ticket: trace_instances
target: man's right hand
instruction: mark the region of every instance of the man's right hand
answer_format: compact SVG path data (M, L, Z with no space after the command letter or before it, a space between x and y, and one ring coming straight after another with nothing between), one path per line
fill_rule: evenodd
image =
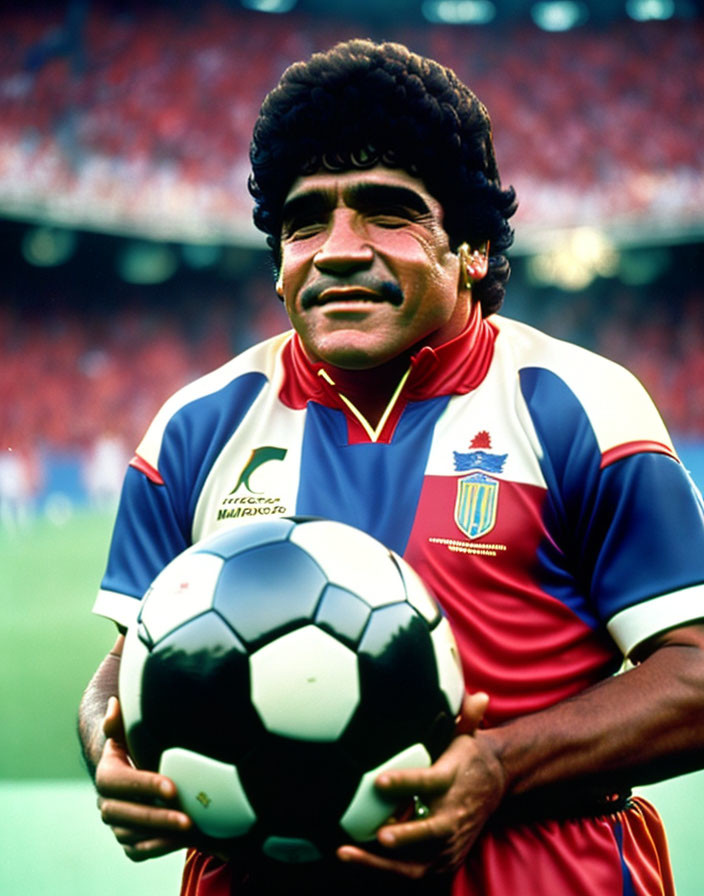
M112 828L114 835L130 859L140 861L165 855L191 845L198 838L192 820L178 808L177 791L174 782L164 775L135 768L128 756L119 703L116 697L110 697L102 729L107 739L96 772L96 786L99 794L98 803L103 821Z

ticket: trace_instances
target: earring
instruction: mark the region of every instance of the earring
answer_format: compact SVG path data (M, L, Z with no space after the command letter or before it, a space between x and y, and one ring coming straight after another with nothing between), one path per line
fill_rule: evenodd
M485 245L478 249L471 250L469 244L465 242L458 247L458 256L460 260L463 279L463 287L470 290L474 283L484 278L488 272L489 252L490 244L488 240Z

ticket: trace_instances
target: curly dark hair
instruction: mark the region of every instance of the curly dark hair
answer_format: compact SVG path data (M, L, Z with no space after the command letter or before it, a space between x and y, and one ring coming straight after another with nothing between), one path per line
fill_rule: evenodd
M277 269L280 265L281 210L292 183L299 176L323 169L338 171L382 165L401 168L418 177L443 207L444 223L453 251L466 240L472 248L490 242L489 274L472 288L485 316L500 309L511 267L503 252L511 245L514 233L508 222L517 206L514 188L502 189L492 143L491 123L486 108L453 71L396 43L379 43L355 38L290 66L264 101L254 128L250 152L252 171L248 186L255 201L254 224L265 233Z

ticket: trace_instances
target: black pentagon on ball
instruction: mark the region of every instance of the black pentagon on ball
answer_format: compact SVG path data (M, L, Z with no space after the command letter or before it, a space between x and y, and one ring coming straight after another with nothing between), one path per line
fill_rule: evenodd
M352 592L339 586L330 584L324 589L315 617L315 622L319 627L332 634L349 647L355 648L363 633L372 610L368 604Z
M167 613L162 631L189 611L196 614L154 643L143 625L125 645L137 645L123 685L134 688L131 699L123 702L134 715L126 735L137 764L156 769L163 751L174 747L233 766L256 820L237 846L271 854L271 840L279 839L293 851L308 839L314 852L331 853L351 836L339 824L356 793L355 812L370 810L358 791L361 776L420 742L435 759L453 738L454 717L439 683L432 632L441 617L425 599L422 583L406 571L402 560L389 555L406 584L396 598L382 592L377 599L395 602L376 607L355 592L356 563L365 561L344 550L345 532L325 532L324 523L319 540L301 535L300 544L290 541L297 526L306 526L307 519L271 519L228 529L207 538L184 555L185 571L194 553L212 554L224 563L200 564L215 581L212 594L203 587L192 603L181 602L169 616L169 588L158 596ZM336 708L344 710L329 740L318 740L319 730L305 726L302 709L291 713L280 683L289 660L295 665L301 653L321 661L305 681L316 682L316 697L301 706L326 707L319 717L328 721ZM270 694L274 712L281 703L296 723L278 730L266 705ZM297 630L314 625L317 639L338 641L329 654ZM332 562L326 551L339 550L352 569L346 578L344 563ZM335 581L329 581L323 570L335 569ZM294 632L281 646L271 643ZM198 825L198 796L192 813ZM332 681L327 691L318 684ZM260 718L269 718L269 731ZM199 816L206 830L207 817Z
M146 659L142 673L142 720L127 733L131 752L138 765L145 768L157 769L161 752L169 747L177 746L207 755L224 762L235 763L256 747L263 730L250 699L249 654L237 636L215 612L209 611L184 623L159 642Z
M336 823L343 815L355 792L362 769L345 756L339 742L323 743L300 741L269 734L255 754L251 754L238 764L238 771L241 781L258 818L266 819L266 833L284 837L307 838L323 849L333 849L341 840L343 834Z
M320 567L304 550L287 541L265 544L230 557L221 570L213 597L213 606L252 651L275 636L292 630L311 621L326 583L326 579Z
M438 670L428 623L407 601L375 608L357 649L360 684L360 702L341 739L343 747L369 770L414 743L423 743L433 758L440 754L452 737L454 721L445 697L438 685Z

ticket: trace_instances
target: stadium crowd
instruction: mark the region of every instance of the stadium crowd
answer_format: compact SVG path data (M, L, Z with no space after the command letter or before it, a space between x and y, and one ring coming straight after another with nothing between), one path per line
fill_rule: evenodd
M137 5L130 11L97 1L68 5L71 15L59 4L3 11L0 41L0 208L40 210L58 218L106 227L136 226L154 233L239 236L249 230L247 143L258 104L286 64L341 39L359 34L360 24L301 15L263 16L216 2L176 5ZM624 23L551 34L526 25L500 29L394 26L383 34L452 65L487 104L494 120L498 155L505 179L516 185L523 200L517 223L534 227L649 219L656 228L697 219L704 200L704 184L700 175L704 161L704 68L699 64L704 43L704 20Z
M0 12L0 212L109 231L145 233L153 237L235 243L251 235L247 148L259 102L288 63L360 32L360 24L300 15L262 16L219 3L121 5L93 0L88 3L19 5ZM486 102L494 119L498 156L505 180L516 185L521 204L515 221L518 234L561 225L638 222L640 233L697 224L704 206L704 68L700 63L704 37L704 20L585 27L559 36L521 25L509 30L398 25L384 34L453 66ZM283 325L267 278L238 282L235 294L179 295L177 286L166 284L169 301L150 305L149 292L121 298L112 310L78 304L72 296L51 305L37 296L0 295L0 430L3 448L16 452L11 464L4 455L5 480L21 455L26 457L28 489L40 488L40 459L49 451L90 458L115 457L118 432L123 451L131 451L160 402L184 383ZM622 291L610 280L609 313L584 327L580 300L535 323L623 362L640 377L656 399L672 432L704 438L704 294L690 291L664 306L661 293ZM506 310L512 312L512 284Z

